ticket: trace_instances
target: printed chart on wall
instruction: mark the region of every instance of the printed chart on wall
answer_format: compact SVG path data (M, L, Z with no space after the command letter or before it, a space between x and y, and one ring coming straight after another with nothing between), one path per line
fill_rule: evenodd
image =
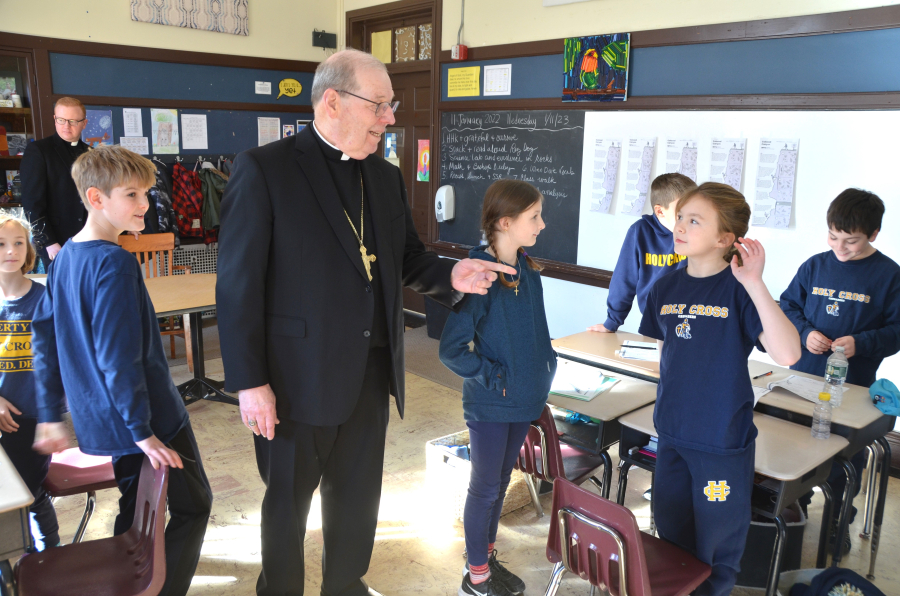
M630 138L627 145L627 159L625 199L622 206L621 213L637 217L641 216L649 192L652 179L652 173L656 143L656 138Z
M745 155L746 139L740 138L713 138L711 142L711 152L709 181L727 184L740 192L742 180Z
M530 255L574 264L577 254L578 216L582 165L581 161L584 111L562 111L518 111L442 113L441 120L440 161L440 183L454 186L456 201L456 219L439 223L441 240L471 246L478 246L482 239L480 220L482 202L486 191L493 182L500 179L523 180L537 187L544 197L542 216L547 226L540 234L534 247L527 249Z
M754 202L752 225L783 229L787 229L790 225L797 169L799 139L773 139L763 138L760 143L759 162L756 183L756 194Z
M698 178L697 177L698 143L696 140L684 140L668 139L666 142L666 173L678 173L687 176L696 184Z
M177 109L151 109L152 149L154 154L175 154L179 153L179 140L178 113Z
M608 213L614 195L622 149L622 141L613 139L595 139L593 147L593 167L590 212Z

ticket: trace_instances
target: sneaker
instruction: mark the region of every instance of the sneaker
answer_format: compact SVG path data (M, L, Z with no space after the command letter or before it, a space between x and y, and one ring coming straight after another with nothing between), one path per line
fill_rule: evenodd
M466 574L458 591L458 596L513 596L503 583L499 581L493 576L489 577L486 581L479 584L472 584L469 573Z
M491 576L504 585L511 594L518 595L524 593L526 587L524 582L519 577L507 570L497 558L497 550L495 549L490 555L488 563ZM469 571L468 563L465 563L463 571L463 576L467 575Z

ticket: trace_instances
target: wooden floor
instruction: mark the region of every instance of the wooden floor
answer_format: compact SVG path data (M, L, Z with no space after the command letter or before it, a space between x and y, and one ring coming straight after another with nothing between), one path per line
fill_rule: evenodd
M406 419L401 421L393 408L386 450L384 484L375 549L366 581L386 596L451 595L458 591L463 563L463 527L445 511L436 511L425 481L424 445L428 440L464 429L459 392L408 373ZM253 595L259 569L260 557L259 521L263 487L257 472L250 433L241 425L237 407L203 401L188 408L215 497L214 507L200 561L190 595ZM527 594L538 595L544 591L551 566L544 553L550 515L538 520L530 505L503 517L497 544L501 559L528 584ZM900 481L891 478L875 583L889 596L900 595L900 570L896 563L896 553L900 551ZM319 593L322 538L317 496L311 511L306 540L306 594L313 596ZM108 490L98 493L97 511L88 529L86 539L110 536L117 507L117 491ZM649 475L637 469L631 472L626 505L633 509L642 527L649 527L649 504L640 497L649 484ZM817 496L811 508L803 546L803 567L813 567L822 500ZM73 536L84 501L78 496L62 499L57 505L63 539ZM858 539L862 514L851 529L853 547L844 565L865 575L868 565L868 542ZM572 576L564 579L559 594L588 596L588 583ZM171 371L176 383L190 378L186 366L175 360ZM222 379L221 359L207 360L207 373L211 378ZM763 594L761 590L737 589L735 595ZM546 511L550 509L550 495L541 498ZM218 356L217 346L208 345L209 353Z

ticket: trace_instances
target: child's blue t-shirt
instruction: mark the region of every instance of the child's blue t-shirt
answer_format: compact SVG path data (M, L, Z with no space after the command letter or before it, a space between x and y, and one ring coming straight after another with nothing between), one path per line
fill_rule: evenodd
M757 436L752 413L754 398L747 362L754 345L761 348L758 339L763 330L757 310L746 290L735 278L730 267L711 277L697 278L689 276L686 269L679 269L659 279L650 291L640 327L640 334L664 341L660 363L660 379L653 422L659 435L677 445L710 452L725 454L746 448Z
M603 323L606 330L615 331L623 324L630 311L636 297L639 310L644 313L647 295L650 289L659 278L677 268L684 266L686 257L674 253L673 234L660 221L655 214L643 216L628 229L610 283L607 304L607 320Z
M25 295L12 299L4 299L0 305L0 366L0 395L15 406L24 417L37 418L37 406L35 398L35 386L32 343L32 319L36 308L45 290L44 286L36 282L32 282L31 287Z
M790 368L815 375L824 375L827 361L832 351L818 355L808 351L806 344L809 334L815 329L831 340L847 336L854 336L856 354L850 358L847 382L868 387L876 381L876 373L883 359L900 351L900 265L882 253L877 251L865 259L840 262L831 250L813 256L801 265L791 283L781 296L780 304L782 309L800 333L802 348L800 360Z
M169 441L189 422L186 410L169 372L155 312L146 289L137 258L117 245L105 240L80 242L68 241L54 260L48 277L47 290L39 304L33 320L39 422L59 422L66 395L80 449L88 454L117 456L142 452L135 443L154 435L164 443Z

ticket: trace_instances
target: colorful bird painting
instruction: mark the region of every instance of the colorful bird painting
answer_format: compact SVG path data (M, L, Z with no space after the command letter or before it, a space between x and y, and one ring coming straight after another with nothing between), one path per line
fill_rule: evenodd
M581 70L580 79L584 88L590 90L596 89L598 85L598 54L596 50L592 49L588 49L584 54L581 65Z

